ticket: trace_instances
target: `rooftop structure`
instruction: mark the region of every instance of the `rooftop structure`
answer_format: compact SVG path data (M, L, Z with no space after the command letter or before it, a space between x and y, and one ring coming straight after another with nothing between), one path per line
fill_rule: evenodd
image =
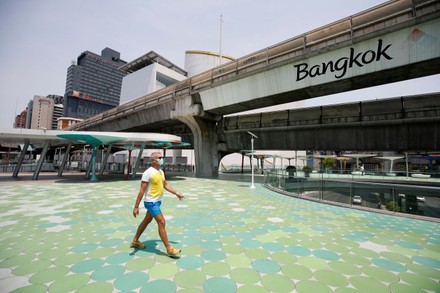
M150 51L142 56L118 68L128 74L128 75L123 78L121 91L120 104L123 104L130 101L156 91L182 80L186 79L187 72L165 58L153 51Z

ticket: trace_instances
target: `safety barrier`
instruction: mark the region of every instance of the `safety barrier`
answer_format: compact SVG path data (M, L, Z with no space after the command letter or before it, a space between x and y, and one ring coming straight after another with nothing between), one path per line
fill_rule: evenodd
M274 170L265 173L265 186L276 191L291 196L346 207L381 213L422 219L432 221L440 222L440 174L435 174L437 178L428 177L422 178L411 176L392 176L382 175L336 174L319 173L307 174L301 172L289 173L283 170ZM433 181L430 187L429 180Z

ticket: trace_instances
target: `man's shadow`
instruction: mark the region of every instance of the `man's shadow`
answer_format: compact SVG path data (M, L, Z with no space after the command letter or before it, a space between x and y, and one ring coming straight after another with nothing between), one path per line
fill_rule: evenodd
M136 254L138 250L139 251L143 251L159 255L167 256L167 254L157 248L159 243L162 243L162 241L158 239L152 239L150 240L145 241L141 242L145 245L145 248L139 249L141 248L133 248L133 251L129 254L132 256ZM177 242L169 241L169 242L174 244Z

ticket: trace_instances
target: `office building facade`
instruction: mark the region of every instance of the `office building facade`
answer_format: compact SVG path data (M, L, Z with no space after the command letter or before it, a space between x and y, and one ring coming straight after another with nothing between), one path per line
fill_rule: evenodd
M63 96L55 95L41 96L35 95L33 99L28 104L28 106L24 112L26 111L26 115L22 119L24 126L21 128L36 129L57 129L57 118L61 117L63 113L63 102L64 98Z
M126 73L118 68L127 63L120 59L120 53L109 48L105 48L100 55L87 51L83 52L77 59L77 62L69 67L67 72L66 87L64 98L64 116L83 119L96 115L119 105L122 82L122 80Z
M16 116L14 124L14 128L26 128L26 122L28 114L28 108L24 109L19 115Z
M34 96L33 103L31 122L30 129L52 129L52 123L54 104L54 100L48 97L38 96Z

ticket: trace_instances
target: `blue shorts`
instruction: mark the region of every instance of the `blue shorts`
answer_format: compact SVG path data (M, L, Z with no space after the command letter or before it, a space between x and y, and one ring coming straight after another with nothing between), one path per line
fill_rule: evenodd
M158 202L144 202L144 205L148 212L154 217L161 213L160 204L161 206L161 201L156 201Z

